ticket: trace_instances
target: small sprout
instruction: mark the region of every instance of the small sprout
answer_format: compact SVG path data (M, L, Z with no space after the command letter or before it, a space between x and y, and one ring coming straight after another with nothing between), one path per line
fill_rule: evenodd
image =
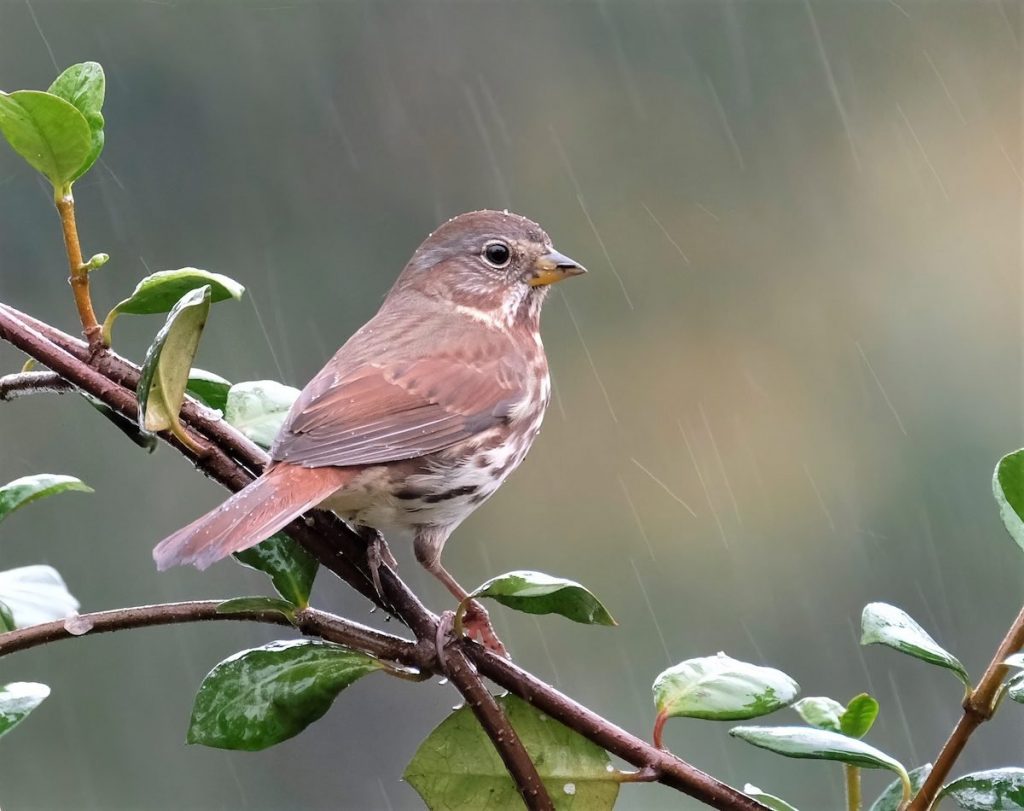
M86 271L93 271L105 265L109 260L109 255L105 253L97 253L90 258L83 266Z

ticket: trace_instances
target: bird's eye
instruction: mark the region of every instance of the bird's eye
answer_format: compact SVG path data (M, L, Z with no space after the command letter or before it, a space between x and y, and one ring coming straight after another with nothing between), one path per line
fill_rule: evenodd
M511 259L511 251L509 247L506 243L499 241L487 242L483 249L482 255L485 261L490 265L496 268L503 268L508 265Z

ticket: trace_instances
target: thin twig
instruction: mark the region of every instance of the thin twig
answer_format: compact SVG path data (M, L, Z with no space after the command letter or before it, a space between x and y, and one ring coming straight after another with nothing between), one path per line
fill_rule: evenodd
M35 371L0 376L0 401L9 401L25 396L44 393L51 393L62 394L75 389L71 384L55 372L45 371Z
M553 811L554 806L531 758L501 707L480 679L463 651L447 643L447 638L452 629L452 611L444 613L439 630L439 638L436 645L443 672L464 697L469 707L491 740L514 781L526 807L532 811Z
M766 807L672 755L655 748L594 713L523 670L467 640L459 640L451 648L463 651L480 673L634 766L656 770L660 781L716 808L746 811L765 811ZM365 542L333 514L315 511L290 525L287 531L328 568L380 606L389 604L416 635L417 660L425 669L437 669L435 639L439 619L427 609L388 565L382 564L378 572L385 600L376 595L367 570ZM138 368L108 351L95 357L81 341L0 303L0 336L66 379L132 419L138 415L134 391ZM234 429L194 402L187 402L182 411L183 422L209 442L209 450L200 459L171 435L161 435L207 474L232 490L241 489L262 466L267 457ZM496 745L501 753L508 740ZM88 366L93 357L98 368ZM470 672L469 678L479 680L477 674Z
M247 610L218 613L222 600L205 600L141 606L76 615L70 618L43 623L0 634L0 657L59 640L136 628L207 621L248 621L293 627L304 634L340 644L378 658L418 668L422 666L422 657L415 643L390 634L383 633L326 612L307 608L297 612L294 624L280 612L263 610Z
M962 715L936 758L934 765L918 793L911 802L906 811L926 811L931 807L973 732L984 722L990 719L995 709L995 700L1009 668L1003 663L1007 657L1024 648L1024 609L1023 607L998 647L993 657L974 690L964 699Z
M54 200L60 217L70 273L69 279L85 336L92 351L99 351L102 347L101 329L97 321L92 305L89 287L89 269L83 260L77 228L73 198L69 188L65 194Z

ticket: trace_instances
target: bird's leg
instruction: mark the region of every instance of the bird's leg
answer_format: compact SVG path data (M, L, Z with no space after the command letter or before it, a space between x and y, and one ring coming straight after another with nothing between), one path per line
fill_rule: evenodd
M440 552L443 541L439 544L434 537L417 533L414 548L417 560L448 589L451 594L461 603L469 598L469 594L440 563ZM490 650L504 657L508 657L507 650L495 632L485 608L476 600L469 600L462 620L462 624L469 637L479 641Z
M397 569L397 562L390 550L382 534L378 530L367 527L359 527L359 533L367 542L367 560L372 582L377 593L384 601L386 599L381 586L379 570L382 563L393 569Z

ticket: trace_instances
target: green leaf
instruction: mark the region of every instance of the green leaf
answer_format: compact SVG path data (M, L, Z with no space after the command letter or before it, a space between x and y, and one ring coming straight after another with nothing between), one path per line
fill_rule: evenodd
M834 732L841 732L840 719L846 709L842 704L828 697L808 697L798 701L792 705L794 709L807 724L816 728L828 730Z
M729 734L754 745L787 757L838 761L851 765L866 768L887 769L895 772L905 779L909 779L902 764L887 754L859 740L837 733L810 727L791 726L779 727L741 726L730 730Z
M15 630L17 626L14 620L13 613L10 608L6 603L0 602L0 632L5 632Z
M532 614L559 614L576 622L586 624L616 625L615 621L604 607L590 591L577 582L532 571L513 571L490 579L471 593L469 597L478 598L487 597L513 609Z
M905 611L888 604L877 602L866 605L862 615L862 630L861 645L882 644L924 661L953 671L965 686L970 687L970 681L966 671L958 659L944 649L914 620Z
M269 575L276 590L285 600L300 608L305 608L308 604L310 594L319 565L316 559L311 556L296 542L284 533L279 533L244 551L235 553L235 557L244 565Z
M16 726L48 697L50 693L50 688L44 684L29 682L15 682L4 685L0 690L0 738Z
M58 572L53 567L46 565L30 565L0 572L0 602L4 603L11 613L15 626L19 628L74 616L80 607L78 600L69 592L65 583Z
M339 693L362 676L385 667L382 663L370 657L338 645L312 640L275 642L238 653L220 663L206 676L196 696L186 742L226 749L255 751L264 749L294 736L325 714Z
M654 700L660 716L673 717L689 717L713 720L741 720L762 716L792 703L799 692L799 685L782 671L736 660L722 653L712 656L689 659L661 673L653 684Z
M879 712L879 705L876 699L866 693L861 693L849 701L845 710L840 717L840 730L843 734L856 738L863 738L874 724Z
M1024 550L1024 448L1002 457L996 465L992 481L993 492L1003 522L1011 538Z
M903 784L901 779L897 779L888 786L870 807L869 811L899 811L903 800ZM932 769L932 764L928 763L909 772L909 776L912 795L916 795L920 790L925 780Z
M176 270L161 271L150 275L140 281L131 295L116 305L107 316L103 325L104 340L109 345L112 326L117 317L122 314L155 314L168 312L189 292L206 286L210 287L210 302L215 303L229 299L239 300L246 289L228 276L194 268L187 267Z
M1024 673L1011 677L1006 683L1006 693L1014 702L1024 704Z
M0 487L0 522L17 509L44 497L67 491L94 492L91 488L75 477L57 474L36 474L19 478Z
M798 811L795 807L778 797L767 793L752 784L748 783L744 785L743 792L748 796L756 800L773 811Z
M57 96L40 91L22 90L8 94L0 92L0 130L15 151L33 167L49 179L55 190L55 196L67 193L79 170L88 159L93 149L91 128L85 117L72 104Z
M150 453L154 452L159 443L157 438L154 434L141 430L137 421L133 420L114 410L98 399L82 391L81 396L97 411L109 421L135 444Z
M90 128L91 136L91 150L71 181L83 175L95 162L102 150L104 142L104 119L101 112L105 93L105 76L102 68L97 62L86 62L69 66L51 85L48 92L65 100L74 106L85 118Z
M522 802L498 754L468 707L462 707L447 718L421 744L403 776L432 811L471 811L522 807ZM613 808L619 789L607 752L518 698L508 695L497 699L534 762L557 810L600 811Z
M263 596L252 596L235 598L224 601L217 606L217 613L224 614L245 613L254 611L271 612L281 614L294 624L297 606L285 600Z
M217 374L193 367L190 372L187 384L187 392L195 397L211 408L217 409L223 412L226 405L228 391L231 386L230 382Z
M211 291L209 285L187 292L174 306L147 352L141 371L137 392L139 404L139 424L145 431L155 432L169 429L190 447L193 443L179 423L179 414L192 363L209 313Z
M298 389L269 380L243 382L233 385L228 392L225 410L225 420L253 442L265 448L270 447L294 401L300 393Z
M1024 769L1013 767L1007 767L972 773L956 779L944 786L939 797L949 796L963 808L969 811L1007 811L1024 809Z

